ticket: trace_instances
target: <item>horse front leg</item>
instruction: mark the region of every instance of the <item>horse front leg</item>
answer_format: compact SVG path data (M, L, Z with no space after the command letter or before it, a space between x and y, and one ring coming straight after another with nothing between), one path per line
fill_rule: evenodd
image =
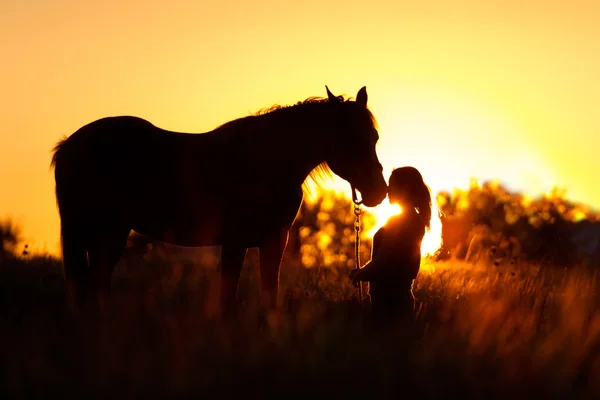
M262 304L265 309L269 310L277 307L279 283L279 274L282 257L287 244L288 236L288 231L284 230L278 234L268 237L263 244L259 247L260 261L261 295Z
M220 288L221 312L223 316L231 316L235 314L237 310L237 291L242 267L247 252L247 248L241 245L227 244L223 244L221 252L221 275Z

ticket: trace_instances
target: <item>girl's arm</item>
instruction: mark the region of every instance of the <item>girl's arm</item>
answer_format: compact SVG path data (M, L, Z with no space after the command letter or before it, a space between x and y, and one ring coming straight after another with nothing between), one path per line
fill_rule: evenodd
M373 238L373 242L371 259L374 259L376 255L381 247L381 243L385 232L383 227L376 232L376 233Z
M373 279L374 275L377 275L377 273L380 268L380 263L377 263L378 258L376 258L380 252L385 235L384 232L385 232L383 228L380 228L374 236L373 240L372 255L371 260L367 263L355 273L353 277L353 281L369 281Z
M357 270L352 279L354 281L371 281L376 276L378 271L380 267L376 261L377 260L371 260L361 268Z

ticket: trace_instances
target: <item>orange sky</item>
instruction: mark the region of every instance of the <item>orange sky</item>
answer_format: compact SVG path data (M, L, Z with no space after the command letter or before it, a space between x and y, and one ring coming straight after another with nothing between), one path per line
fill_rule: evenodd
M25 237L32 247L55 252L59 243L58 216L55 205L53 176L49 170L50 150L56 141L94 119L119 114L137 115L167 129L196 132L208 131L222 123L276 103L289 104L313 95L325 96L325 83L336 94L355 95L360 86L367 85L370 106L380 124L379 154L388 174L392 167L409 164L418 167L434 191L468 186L469 178L500 178L510 187L536 194L556 184L567 187L570 197L600 208L600 191L595 172L599 169L600 127L600 33L600 3L592 1L438 1L266 1L170 2L147 1L19 0L0 4L0 180L0 217L11 216L23 225Z

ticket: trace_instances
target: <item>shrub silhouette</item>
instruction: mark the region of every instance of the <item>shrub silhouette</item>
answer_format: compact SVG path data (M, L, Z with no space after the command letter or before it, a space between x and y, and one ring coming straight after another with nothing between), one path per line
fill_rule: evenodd
M6 218L4 221L0 222L0 265L4 262L6 262L14 258L17 253L17 246L22 240L22 230L20 226L15 223L12 219Z
M516 258L527 261L565 266L581 263L596 266L593 260L596 250L595 246L589 246L589 237L580 234L584 231L599 229L598 214L590 210L587 206L566 200L564 190L554 189L549 194L533 199L520 193L512 193L496 181L490 181L479 185L474 181L467 191L457 190L453 193L441 192L437 197L439 207L444 216L442 220L443 232L443 243L442 254L444 258L452 257L460 259L473 258L479 260L483 252L487 258L493 258L496 263L510 260L514 263Z
M288 249L301 261L302 265L309 268L319 266L347 269L355 268L355 218L352 201L341 194L329 191L321 191L314 202L304 202L293 227ZM376 223L375 217L367 212L362 212L360 217L361 225L360 238L361 264L365 263L370 257L371 240L367 237L367 233Z

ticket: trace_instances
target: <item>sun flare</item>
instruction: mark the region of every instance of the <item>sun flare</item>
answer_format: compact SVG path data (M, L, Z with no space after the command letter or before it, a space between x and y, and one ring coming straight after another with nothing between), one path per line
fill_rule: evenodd
M439 212L436 204L432 204L432 209L431 230L424 235L421 248L422 253L422 257L430 256L440 249L442 242L442 224L439 216ZM387 197L380 205L368 211L376 218L376 224L366 233L369 238L373 238L378 229L385 225L389 218L403 211L399 205L389 203Z

